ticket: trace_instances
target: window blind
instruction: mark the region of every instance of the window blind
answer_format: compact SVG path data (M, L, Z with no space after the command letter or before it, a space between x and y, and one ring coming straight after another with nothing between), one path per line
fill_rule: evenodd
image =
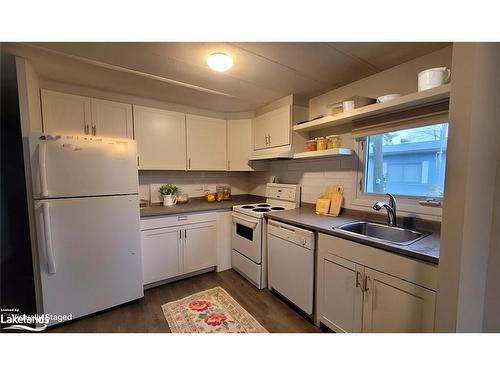
M352 128L352 133L355 139L362 139L368 136L416 127L441 123L448 121L449 98L442 101L427 105L398 112L365 118L353 121Z

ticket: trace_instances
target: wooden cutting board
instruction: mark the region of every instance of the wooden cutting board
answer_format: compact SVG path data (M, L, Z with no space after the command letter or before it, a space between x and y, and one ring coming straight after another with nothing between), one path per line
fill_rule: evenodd
M340 212L342 204L344 187L340 186L328 186L323 194L317 199L316 206L316 213L331 216L338 216Z
M335 186L330 196L331 202L330 206L329 215L334 216L338 216L340 212L342 204L344 187L340 186Z
M322 198L318 198L316 202L316 213L322 215L326 215L328 214L330 209L331 201L330 199Z

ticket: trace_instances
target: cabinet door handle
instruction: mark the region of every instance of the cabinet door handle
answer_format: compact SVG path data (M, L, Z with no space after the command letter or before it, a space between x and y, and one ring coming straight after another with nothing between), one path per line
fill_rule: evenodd
M356 272L355 284L355 288L358 288L360 285L362 290L363 290L363 288L361 284L359 282L359 276L360 276L359 272Z
M179 239L182 239L182 230L179 230Z
M272 136L268 135L269 143L270 146L271 144L271 137Z
M184 229L184 238L187 239L187 229Z
M84 133L88 135L89 133L89 126L90 125L86 124L84 126Z
M192 160L188 159L188 169L191 169L191 161Z
M230 170L230 160L228 160L228 164L227 169Z
M368 284L369 276L365 276L364 281L364 290L367 292L371 290L368 288Z
M94 124L92 127L92 135L95 136L96 136L96 127Z

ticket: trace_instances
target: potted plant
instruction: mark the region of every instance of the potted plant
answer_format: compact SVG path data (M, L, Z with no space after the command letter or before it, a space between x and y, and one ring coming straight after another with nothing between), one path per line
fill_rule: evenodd
M170 184L165 184L167 185L162 185L159 189L160 194L162 194L163 198L163 205L166 206L172 206L176 204L177 203L177 199L176 195L175 195L178 190L177 186Z

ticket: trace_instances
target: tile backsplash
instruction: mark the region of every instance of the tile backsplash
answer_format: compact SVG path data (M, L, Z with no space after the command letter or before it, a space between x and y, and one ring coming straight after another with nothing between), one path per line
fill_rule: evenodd
M153 203L160 202L160 195L157 190L161 185L170 183L178 186L181 191L188 193L190 197L196 197L203 196L205 190L215 190L216 185L226 184L231 186L231 194L251 194L265 196L266 183L270 181L271 176L276 176L280 183L293 183L301 185L301 202L314 203L328 185L339 185L344 187L344 199L343 206L348 207L352 199L353 186L353 173L356 173L356 155L343 157L302 161L296 160L280 160L263 163L259 166L259 171L251 172L205 172L183 171L139 171L139 184L140 198L149 200Z
M282 160L269 162L268 170L252 173L249 178L248 190L249 194L264 195L266 184L272 176L277 176L278 182L287 183L298 183L301 187L301 198L302 202L315 203L317 198L322 194L328 185L338 185L344 187L344 207L348 207L352 199L353 187L353 173L356 173L356 155L343 157L311 160L304 161L298 160Z
M157 189L164 184L175 184L182 192L186 192L191 197L196 197L203 196L205 190L215 190L216 185L231 185L231 193L235 195L248 193L249 172L207 172L185 171L139 171L139 194L141 199L149 200L154 203L160 202L160 195Z

